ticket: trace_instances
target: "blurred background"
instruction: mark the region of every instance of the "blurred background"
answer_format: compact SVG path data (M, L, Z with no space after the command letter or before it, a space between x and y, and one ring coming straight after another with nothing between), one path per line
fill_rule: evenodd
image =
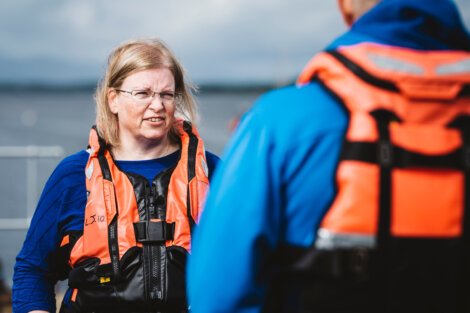
M334 0L197 0L141 0L137 1L95 0L42 1L26 0L1 0L0 7L0 170L5 175L0 184L0 290L11 288L14 261L25 237L30 219L47 178L61 159L86 147L89 129L94 122L94 109L93 92L98 80L104 72L107 56L116 45L131 38L148 36L163 39L170 47L184 66L192 80L200 89L197 98L200 108L199 130L206 143L206 149L220 156L230 135L230 121L250 108L254 101L266 90L291 84L311 57L345 29ZM470 0L456 0L464 22L470 29Z

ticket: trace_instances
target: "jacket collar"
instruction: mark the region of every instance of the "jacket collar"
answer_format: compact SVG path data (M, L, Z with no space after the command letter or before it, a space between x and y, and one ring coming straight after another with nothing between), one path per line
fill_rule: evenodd
M348 45L366 41L391 45L420 50L457 50L470 51L470 37L462 22L455 4L452 0L383 0L356 22L349 31L331 44L328 49L336 48L341 45Z

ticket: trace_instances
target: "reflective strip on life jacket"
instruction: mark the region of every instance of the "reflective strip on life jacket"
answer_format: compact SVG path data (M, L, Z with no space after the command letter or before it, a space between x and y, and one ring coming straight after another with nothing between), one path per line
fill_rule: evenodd
M328 229L320 228L318 231L316 240L315 241L315 247L318 249L329 250L338 249L361 248L371 248L375 247L376 243L376 237L371 235L352 234L340 233L334 233L329 231Z

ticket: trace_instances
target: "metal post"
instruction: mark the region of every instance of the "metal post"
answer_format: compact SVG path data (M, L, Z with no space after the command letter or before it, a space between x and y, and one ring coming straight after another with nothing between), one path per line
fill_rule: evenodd
M25 209L26 218L0 218L0 230L11 229L26 229L28 228L35 209L38 198L38 158L61 158L64 154L64 149L60 146L0 146L0 158L26 158L26 211Z

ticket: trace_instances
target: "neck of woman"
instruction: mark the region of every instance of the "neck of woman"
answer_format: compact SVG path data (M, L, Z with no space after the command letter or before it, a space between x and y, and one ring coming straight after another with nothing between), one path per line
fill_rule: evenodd
M111 149L111 151L115 160L124 161L130 161L147 160L159 158L163 157L172 153L178 150L179 146L171 143L167 136L159 142L145 142L145 140L139 141L130 141L122 140L120 145Z

